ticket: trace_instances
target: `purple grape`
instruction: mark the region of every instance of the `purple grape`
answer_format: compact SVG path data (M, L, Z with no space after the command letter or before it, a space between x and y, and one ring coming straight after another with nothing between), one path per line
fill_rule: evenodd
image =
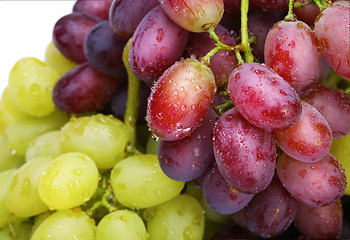
M87 63L84 63L74 68L61 77L54 87L53 94L53 99L56 106L61 111L69 113L84 113L94 111L100 109L105 104L110 101L119 87L119 79L105 75L95 70L92 66Z
M241 0L224 0L224 8L225 12L230 13L228 14L235 13L240 13L241 7Z
M168 68L176 62L182 55L189 37L189 32L177 25L169 19L160 6L157 6L150 11L142 20L135 31L130 45L129 60L130 68L135 75L150 85Z
M194 59L185 59L175 63L165 71L155 84L148 100L147 115L147 119L148 125L153 134L166 141L173 141L178 140L190 135L194 130L200 126L207 113L210 108L216 89L214 76L211 70L205 65Z
M298 20L302 21L311 26L314 25L315 20L317 16L318 16L320 12L320 8L313 2L310 3L308 0L297 0L294 2L299 2L303 4L308 4L304 6L299 8L294 8L293 11L295 14Z
M139 23L150 10L159 4L158 0L114 0L110 8L109 17L109 23L111 28L115 33L124 38L129 39L133 34Z
M253 198L254 194L248 194L242 193L235 189L231 187L223 177L220 172L215 163L207 173L203 183L203 193L204 199L207 205L213 210L221 214L231 214L236 212L240 210L247 205L252 198Z
M251 124L246 120L234 109L230 109L221 116L216 123L214 130L213 143L214 141L214 154L219 169L225 179L232 187L243 193L256 193L265 189L269 184L274 174L276 155L276 148L271 133L255 126Z
M198 128L189 136L176 141L160 141L158 156L160 166L165 174L170 178L177 181L188 181L193 180L203 174L214 160L212 136L212 132L216 119L216 112L211 108L208 112L208 116L204 119L202 125Z
M302 99L318 110L326 119L332 131L333 139L342 137L350 133L350 95L342 91L342 90L324 86L319 85L313 88L311 92L304 96Z
M345 188L346 182L344 171L336 158L329 153L318 162L301 162L284 153L278 157L276 169L278 176L283 185L291 194L296 199L310 206L318 207L328 205L338 200L343 194Z
M317 43L323 54L325 58L330 65L338 74L347 79L350 80L350 59L349 55L350 43L350 20L349 16L350 6L345 6L340 4L326 8L316 19L314 32L317 39Z
M252 0L251 2L255 5L259 7L263 10L265 11L274 12L278 10L287 10L288 8L288 0Z
M247 230L240 227L233 223L228 223L230 224L225 225L217 231L211 239L212 240L236 240L234 239L240 240L244 239L245 240L257 240L257 236L253 234Z
M233 52L224 51L220 51L213 56L210 60L210 69L212 70L215 77L216 86L220 88L226 85L228 81L230 75L233 69L237 67L238 60ZM208 33L193 33L187 45L186 51L188 56L194 56L198 59L206 55L209 51L215 47L215 42ZM215 32L220 39L222 43L231 46L235 46L236 42L227 29L220 25L216 25Z
M270 238L282 234L291 224L294 219L297 212L297 202L286 190L276 176L275 176L268 187L262 192L256 194L246 207L241 210L240 212L233 214L233 218L239 225L264 238Z
M73 12L78 12L91 15L99 18L104 20L108 20L109 18L109 11L113 0L77 0L73 7Z
M332 142L332 133L328 123L319 111L304 101L301 101L302 107L302 112L299 120L294 126L286 130L273 132L274 138L278 146L288 155L300 161L309 162L316 162L323 158L330 150Z
M287 129L294 125L300 117L301 109L299 96L293 88L270 68L258 63L246 63L239 67L238 67L231 73L228 85L229 94L238 112L252 124L260 128L271 131Z
M71 60L81 64L87 60L84 53L84 43L86 35L88 34L92 27L96 25L100 20L95 17L81 13L74 13L61 17L56 23L53 30L53 42L57 49L65 56Z
M320 62L321 56L317 47L314 34L308 25L300 21L284 21L284 20L275 24L270 30L266 38L264 53L264 57L266 65L275 71L297 91L299 95L303 95L309 91L315 86L319 78L320 68Z
M305 204L301 202L298 203L298 210L295 218L294 223L296 227L300 232L304 236L311 239L336 239L340 235L343 223L343 212L342 205L340 200L339 200L329 205L321 207L312 207Z
M122 55L125 44L126 45L127 41L114 33L110 28L108 21L102 21L93 27L87 35L85 41L84 49L85 55L89 63L97 70L107 75L118 77L121 77L127 74L122 60Z

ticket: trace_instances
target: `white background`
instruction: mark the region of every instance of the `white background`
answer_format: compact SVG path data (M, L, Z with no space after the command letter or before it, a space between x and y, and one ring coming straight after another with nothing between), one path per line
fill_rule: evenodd
M34 1L0 0L0 97L8 82L9 72L15 63L22 58L27 57L35 57L43 61L47 45L49 44L52 38L52 30L57 20L63 16L71 13L75 1L71 0L59 0L55 1L49 0Z

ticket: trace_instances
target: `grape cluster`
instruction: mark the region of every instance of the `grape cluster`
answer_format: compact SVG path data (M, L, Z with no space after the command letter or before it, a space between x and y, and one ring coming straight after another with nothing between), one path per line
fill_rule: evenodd
M188 0L184 1L166 0L77 0L71 12L57 21L53 29L52 40L47 47L44 61L34 58L22 58L11 69L8 83L0 102L0 239L54 239L103 240L107 239L148 240L289 239L346 239L350 237L349 201L350 187L346 185L350 162L350 6L348 1L261 0Z

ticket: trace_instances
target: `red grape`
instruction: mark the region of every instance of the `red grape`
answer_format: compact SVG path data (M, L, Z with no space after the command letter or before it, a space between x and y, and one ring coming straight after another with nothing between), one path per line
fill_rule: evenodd
M108 20L109 16L109 11L113 0L100 0L96 1L88 0L77 0L73 7L73 12L79 12L91 15L97 17L98 17L104 20Z

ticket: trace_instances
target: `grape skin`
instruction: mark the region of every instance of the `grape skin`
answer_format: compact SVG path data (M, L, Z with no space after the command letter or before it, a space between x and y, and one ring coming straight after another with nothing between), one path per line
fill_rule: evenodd
M229 185L241 192L246 193L256 193L261 191L268 186L274 174L275 164L275 160L277 155L275 145L271 133L255 126L246 121L235 109L230 109L221 116L215 124L213 137L214 151L216 162L221 173Z
M328 205L338 200L343 195L346 184L346 178L342 167L335 157L328 153L322 159L317 162L304 162L296 160L284 153L278 158L276 167L278 176L283 185L290 193L296 199L310 206L319 207Z
M77 0L74 5L72 9L73 13L78 12L90 15L106 20L108 20L109 16L109 10L113 1L114 0L100 0L96 1L86 0Z

